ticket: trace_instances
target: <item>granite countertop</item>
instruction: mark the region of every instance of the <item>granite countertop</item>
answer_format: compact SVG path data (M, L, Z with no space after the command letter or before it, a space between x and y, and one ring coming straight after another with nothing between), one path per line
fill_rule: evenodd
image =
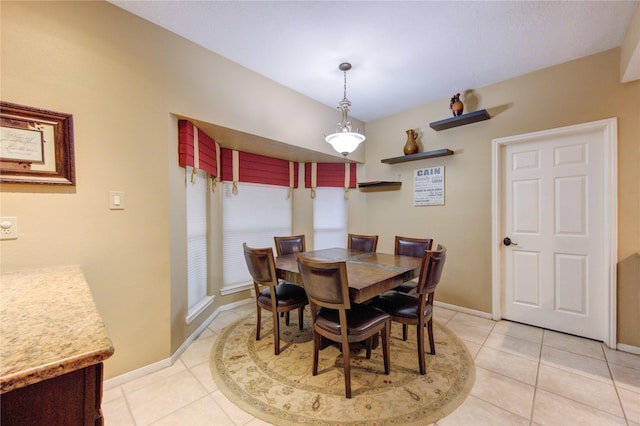
M81 269L76 266L66 266L1 274L0 283L0 394L96 364L111 356L114 350Z

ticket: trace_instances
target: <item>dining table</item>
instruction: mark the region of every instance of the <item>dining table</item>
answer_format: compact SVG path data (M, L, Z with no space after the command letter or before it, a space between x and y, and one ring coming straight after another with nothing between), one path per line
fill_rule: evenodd
M422 259L409 256L372 252L364 252L340 248L329 248L303 252L299 253L312 260L321 261L346 261L346 267L350 298L352 302L363 303L397 286L418 276L421 268ZM278 256L275 260L277 277L286 281L303 285L299 274L296 254Z

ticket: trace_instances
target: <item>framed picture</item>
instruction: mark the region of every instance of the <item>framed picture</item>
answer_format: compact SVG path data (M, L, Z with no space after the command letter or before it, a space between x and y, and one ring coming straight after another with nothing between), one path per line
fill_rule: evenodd
M73 140L73 122L72 115L4 102L0 102L0 182L69 185L75 185L74 149Z

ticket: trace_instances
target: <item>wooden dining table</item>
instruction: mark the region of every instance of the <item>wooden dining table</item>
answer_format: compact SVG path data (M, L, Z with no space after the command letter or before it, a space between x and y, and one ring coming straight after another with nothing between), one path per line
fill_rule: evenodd
M329 248L325 249L303 252L299 254L314 260L327 261L345 261L346 263L350 297L353 302L362 303L397 286L418 276L420 271L422 259L414 257L374 252L374 253L355 251L342 248ZM276 258L276 271L278 278L302 285L295 254L280 256Z

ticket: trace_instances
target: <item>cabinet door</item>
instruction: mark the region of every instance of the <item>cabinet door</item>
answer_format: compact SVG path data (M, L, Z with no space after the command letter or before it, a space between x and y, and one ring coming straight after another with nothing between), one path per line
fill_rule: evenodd
M74 425L102 425L103 421L100 407L102 390L102 363L91 366L0 395L1 411L0 424L5 425Z

